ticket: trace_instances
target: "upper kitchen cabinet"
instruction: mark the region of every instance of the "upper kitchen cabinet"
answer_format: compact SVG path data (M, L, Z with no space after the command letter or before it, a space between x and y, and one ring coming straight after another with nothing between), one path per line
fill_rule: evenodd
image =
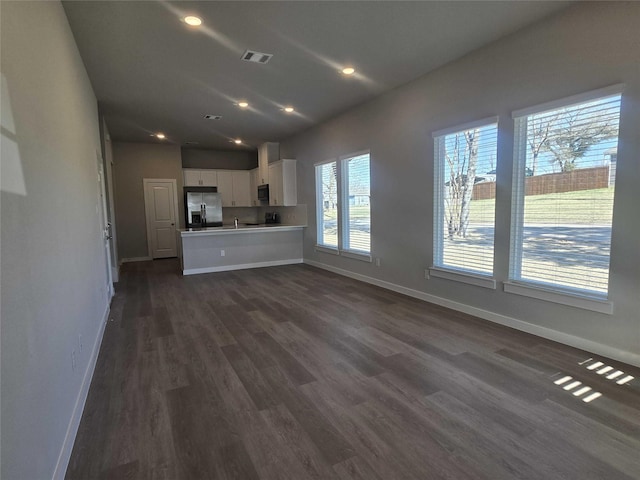
M217 170L218 186L218 193L220 193L223 207L247 207L252 206L250 183L250 172L241 170L229 171Z
M250 170L250 190L251 206L260 206L260 202L258 198L258 185L260 185L259 178L260 173L259 172L259 168L254 168L256 169Z
M290 159L284 159L269 165L268 169L269 173L269 206L297 206L296 166L296 160Z
M184 182L184 186L207 186L214 187L218 185L217 172L214 170L205 170L187 169L183 169Z
M269 183L269 165L279 160L279 143L275 142L267 142L260 145L258 149L258 185L263 185Z

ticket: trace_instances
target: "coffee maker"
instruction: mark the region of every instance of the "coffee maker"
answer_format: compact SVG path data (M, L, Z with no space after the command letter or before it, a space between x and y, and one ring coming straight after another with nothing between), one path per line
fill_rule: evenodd
M266 212L265 215L265 224L276 224L280 223L280 217L279 213L273 212Z

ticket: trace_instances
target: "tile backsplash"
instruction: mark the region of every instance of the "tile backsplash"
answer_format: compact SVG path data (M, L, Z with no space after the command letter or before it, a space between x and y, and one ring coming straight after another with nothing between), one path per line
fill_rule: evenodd
M279 214L281 223L287 225L307 225L307 204L288 207L226 207L222 209L223 217L223 223L228 225L233 224L235 216L238 218L240 223L264 223L265 217L265 213L270 212L274 212Z

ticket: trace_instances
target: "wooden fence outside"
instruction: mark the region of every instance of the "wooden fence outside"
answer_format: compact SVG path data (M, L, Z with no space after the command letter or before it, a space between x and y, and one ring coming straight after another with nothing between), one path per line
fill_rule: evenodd
M559 193L580 190L587 190L601 188L605 188L609 186L609 166L579 169L563 173L556 173L532 176L525 179L525 186L526 190L525 195L541 195L553 193ZM485 182L474 185L472 200L477 200L490 199L495 198L496 188L496 182Z

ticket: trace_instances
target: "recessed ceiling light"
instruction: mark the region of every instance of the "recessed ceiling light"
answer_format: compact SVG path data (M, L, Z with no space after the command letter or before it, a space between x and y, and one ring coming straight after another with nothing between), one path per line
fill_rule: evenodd
M202 20L199 17L195 16L188 16L184 17L184 22L189 25L192 26L199 26L202 24Z
M294 108L290 106L286 106L288 107L284 107L283 109L286 113L290 113L294 112Z
M234 142L236 144L241 144L242 142L242 140L240 139L235 139Z
M352 67L346 67L342 69L342 73L346 75L351 75L355 73L355 69Z
M249 106L248 102L242 101L237 103L238 107L243 108L247 108Z
M166 138L164 134L162 133L157 133L155 136L159 139L164 139Z

